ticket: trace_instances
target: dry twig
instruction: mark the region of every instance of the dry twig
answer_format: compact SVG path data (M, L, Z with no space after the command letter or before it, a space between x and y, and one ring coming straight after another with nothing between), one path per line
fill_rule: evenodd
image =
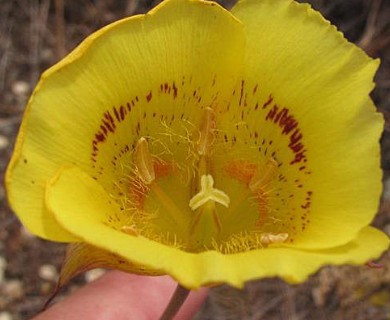
M40 3L38 0L35 0L30 2L29 12L30 16L30 54L29 54L31 69L30 83L33 88L38 78L41 71L40 68L40 63L41 41L46 28L49 10L50 0L45 0Z
M358 42L358 44L361 48L366 49L368 48L376 35L377 31L377 22L382 0L373 0L372 3L370 12L369 12L366 24L365 30L361 38Z
M60 60L66 54L65 41L64 32L65 34L64 12L64 1L62 0L55 0L55 7L56 29L56 56L57 60Z

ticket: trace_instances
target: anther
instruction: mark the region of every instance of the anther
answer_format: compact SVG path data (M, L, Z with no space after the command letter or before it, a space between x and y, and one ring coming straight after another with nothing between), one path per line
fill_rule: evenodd
M125 233L133 236L138 236L138 233L135 228L135 225L128 226L126 225L124 226L122 226L120 230Z
M153 163L153 159L150 153L147 140L142 136L138 141L134 151L133 158L135 164L137 168L138 172L137 172L140 179L147 185L151 184L155 179L155 173Z
M288 238L288 233L263 233L262 235L261 233L260 239L261 243L266 245L271 244L277 243L281 243L285 242Z

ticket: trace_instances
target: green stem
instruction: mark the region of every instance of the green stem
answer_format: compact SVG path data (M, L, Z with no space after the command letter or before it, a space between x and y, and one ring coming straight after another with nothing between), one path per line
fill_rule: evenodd
M160 320L172 320L186 300L190 292L191 291L187 289L178 284L173 294L169 303L164 312L160 318Z

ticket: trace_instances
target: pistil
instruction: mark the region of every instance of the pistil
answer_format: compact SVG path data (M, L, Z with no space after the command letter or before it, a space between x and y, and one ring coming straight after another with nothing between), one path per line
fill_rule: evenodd
M197 145L198 160L197 165L197 174L193 182L195 193L189 201L189 207L195 213L192 219L190 230L190 236L191 246L197 249L204 247L209 247L213 241L217 239L222 227L217 210L217 204L228 207L230 203L230 198L225 192L214 187L214 180L211 169L212 149L215 139L215 111L211 108L205 108L199 128L199 138L196 145Z
M190 208L194 211L209 201L213 201L221 204L228 208L230 200L227 194L221 190L214 188L214 178L210 175L202 175L201 180L201 190L194 196L192 198L189 203Z

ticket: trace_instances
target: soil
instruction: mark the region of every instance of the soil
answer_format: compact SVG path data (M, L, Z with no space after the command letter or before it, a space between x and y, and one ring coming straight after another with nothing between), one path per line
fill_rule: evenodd
M115 1L91 0L70 1L56 0L16 0L10 1L0 0L0 180L4 181L4 172L12 152L15 138L26 102L37 81L41 72L56 62L91 32L122 17L146 12L159 1L143 0ZM207 301L196 319L319 319L390 320L390 253L385 253L381 260L382 268L372 268L365 266L324 267L303 284L291 286L278 279L267 279L248 283L243 291L224 286L212 289ZM41 240L25 230L7 204L4 187L0 184L0 320L11 320L28 319L38 312L55 285L64 250L64 245ZM378 109L385 116L386 124L382 139L382 162L385 190L374 225L390 234L390 15L390 0L313 0L309 2L344 33L347 39L360 45L370 56L380 58L381 65L376 77L376 87L372 95ZM102 270L96 270L76 278L60 293L58 300L101 274ZM225 7L230 7L234 1L220 1Z

